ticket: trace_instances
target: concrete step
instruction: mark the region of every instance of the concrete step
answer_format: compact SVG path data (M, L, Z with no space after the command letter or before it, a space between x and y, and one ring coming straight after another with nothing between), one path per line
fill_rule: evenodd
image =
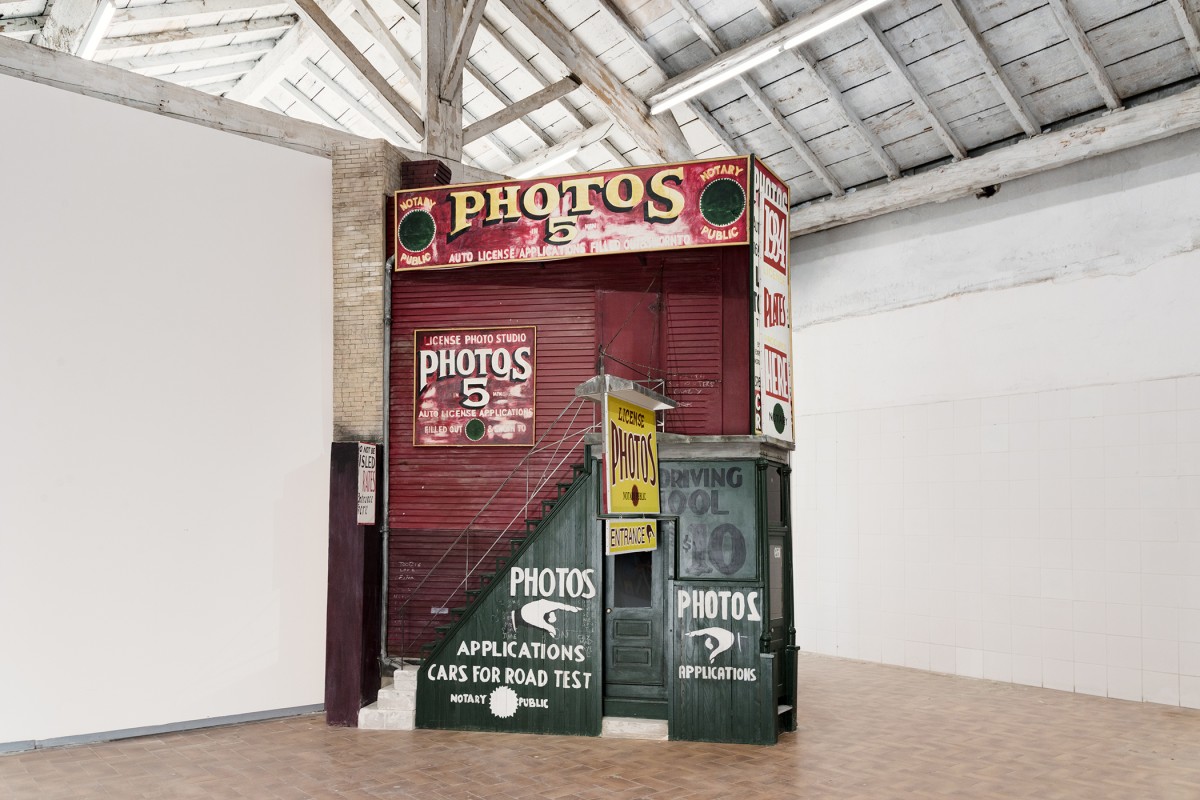
M601 738L653 740L667 741L668 737L668 728L666 720L656 720L622 717L603 717L602 722Z
M417 683L417 670L413 668L395 672L394 676L383 679L376 703L359 710L359 728L370 730L413 730L415 726L415 702Z
M387 710L378 708L374 704L359 710L358 729L369 730L415 730L415 714L401 710Z

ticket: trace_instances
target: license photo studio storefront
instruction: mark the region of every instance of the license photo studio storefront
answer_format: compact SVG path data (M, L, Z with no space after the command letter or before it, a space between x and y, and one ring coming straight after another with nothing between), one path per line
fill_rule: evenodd
M390 230L395 264L391 292L386 651L418 671L417 727L598 736L605 716L666 720L670 739L770 744L795 725L794 641L787 455L793 446L787 188L752 156L528 180L404 190L396 194Z

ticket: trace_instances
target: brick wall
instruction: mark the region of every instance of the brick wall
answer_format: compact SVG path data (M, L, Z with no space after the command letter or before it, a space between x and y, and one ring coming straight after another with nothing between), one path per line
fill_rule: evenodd
M380 140L367 142L340 144L333 151L334 387L334 441L383 439L383 405L384 339L385 199L400 186L400 169L405 157L387 142Z

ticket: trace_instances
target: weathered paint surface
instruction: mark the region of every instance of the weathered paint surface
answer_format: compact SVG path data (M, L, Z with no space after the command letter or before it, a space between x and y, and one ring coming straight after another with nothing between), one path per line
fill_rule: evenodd
M595 374L598 346L650 374L667 373L666 393L681 403L666 419L666 432L694 435L748 433L750 423L748 258L744 247L645 256L615 256L543 265L498 266L479 271L459 270L404 273L394 277L392 346L389 553L389 653L416 656L446 618L440 610L465 605L461 582L463 559L485 552L497 539L523 530L522 518L540 516L540 500L554 495L556 482L568 479L571 459L529 505L525 469L507 484L433 577L428 573L528 450L509 447L473 447L465 469L462 448L413 447L415 329L537 326L536 437L542 437L574 398L574 388ZM586 407L568 412L550 436L554 441L592 426L599 417ZM532 482L566 455L544 448L532 457L527 471ZM637 371L611 359L607 365L611 373L634 377ZM639 353L637 346L656 332L659 346ZM628 313L635 302L642 306L641 316ZM509 534L499 534L516 518Z
M591 475L578 479L528 543L518 553L512 565L497 576L462 623L438 646L420 669L417 702L417 727L572 735L598 735L601 722L601 690L602 542L596 517L595 480Z
M669 738L683 740L752 743L774 743L773 671L771 660L760 653L759 640L763 630L764 593L761 584L673 581L669 584L672 626L669 719Z

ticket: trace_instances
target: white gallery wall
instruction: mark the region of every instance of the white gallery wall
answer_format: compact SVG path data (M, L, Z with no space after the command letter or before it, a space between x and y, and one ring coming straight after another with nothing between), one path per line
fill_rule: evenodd
M0 200L0 613L0 746L320 704L323 700L328 472L332 416L331 166L328 160L0 75L0 152L6 154Z
M793 463L798 642L804 650L930 670L1133 700L1200 708L1200 213L1200 134L1193 133L1003 185L993 198L971 198L899 213L801 238L793 243L798 448Z

